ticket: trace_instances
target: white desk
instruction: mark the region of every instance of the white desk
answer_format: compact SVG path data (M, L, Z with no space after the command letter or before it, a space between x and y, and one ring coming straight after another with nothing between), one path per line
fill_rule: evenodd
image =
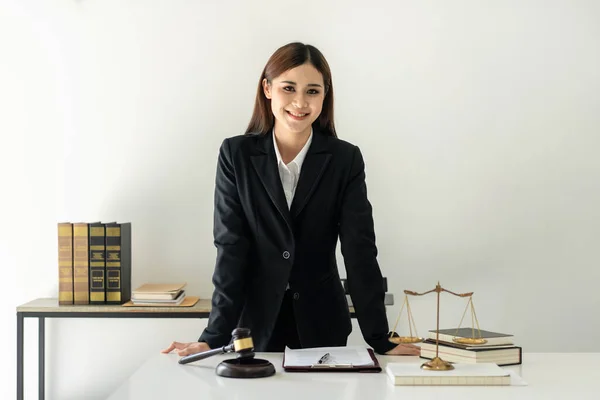
M478 398L505 400L532 399L600 399L600 353L570 353L524 354L524 364L519 366L503 367L517 372L529 386L491 387L428 387L393 386L385 373L286 373L281 368L282 353L257 353L256 357L270 360L276 367L276 374L268 378L248 379L236 379L219 377L215 373L215 368L220 361L233 355L216 356L186 365L179 365L175 354L164 355L157 352L130 377L110 396L108 400L189 399L223 399L246 400L254 399L299 400L342 399L346 400L427 399L461 400ZM409 362L421 364L424 360L417 357L377 356L384 369L387 362Z

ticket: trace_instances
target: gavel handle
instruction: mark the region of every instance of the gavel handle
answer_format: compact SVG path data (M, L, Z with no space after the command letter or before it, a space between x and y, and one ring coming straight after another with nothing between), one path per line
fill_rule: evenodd
M233 351L234 347L232 344L218 348L185 356L179 359L178 364L185 364L207 358L211 356L225 353Z

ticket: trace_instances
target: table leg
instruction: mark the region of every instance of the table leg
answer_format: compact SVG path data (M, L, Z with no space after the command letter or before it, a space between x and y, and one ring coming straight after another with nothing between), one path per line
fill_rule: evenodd
M38 354L39 356L38 367L39 374L38 387L39 392L38 399L43 400L45 395L45 317L38 317L39 325L39 332L38 336L39 344L39 349Z
M23 376L24 371L23 362L23 356L24 352L23 345L23 316L21 312L17 312L17 400L23 400L23 387L24 389Z

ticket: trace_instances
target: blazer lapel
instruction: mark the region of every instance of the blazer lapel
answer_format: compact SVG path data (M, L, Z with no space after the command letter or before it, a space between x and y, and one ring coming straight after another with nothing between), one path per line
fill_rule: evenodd
M279 212L286 222L290 230L292 230L291 216L288 207L278 170L276 157L274 149L272 134L266 134L259 138L257 148L260 154L251 156L251 161L255 169L262 184L266 190L271 200L274 204Z
M327 142L328 137L314 130L312 142L302 166L299 179L291 206L291 214L293 218L297 217L305 206L313 194L332 156L328 151Z

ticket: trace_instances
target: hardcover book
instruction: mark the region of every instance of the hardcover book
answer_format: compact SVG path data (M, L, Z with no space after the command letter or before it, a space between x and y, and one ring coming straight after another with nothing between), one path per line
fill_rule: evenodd
M135 299L173 299L183 290L187 283L146 283L133 290L132 294Z
M452 343L454 337L467 338L473 337L487 339L487 345L493 345L514 344L514 336L510 334L499 333L483 330L479 330L471 328L459 328L458 330L456 329L439 329L439 340L442 341ZM436 340L436 330L429 330L428 335L429 339Z
M131 293L131 223L116 223L113 222L105 224L105 245L106 275L105 279L106 291L106 304L122 304L129 301Z
M89 288L90 304L105 304L105 226L101 223L90 223L89 226L89 282Z
M478 347L462 345L461 344L440 342L438 349L438 353L439 357L446 361L454 363L494 363L500 366L513 365L517 365L522 363L522 348L514 345L496 346L487 346L483 345ZM432 359L436 356L436 344L434 340L428 339L421 344L421 358Z
M73 223L73 268L74 304L81 305L89 304L89 240L88 223Z
M73 223L58 223L58 267L59 271L58 299L59 305L73 305Z

